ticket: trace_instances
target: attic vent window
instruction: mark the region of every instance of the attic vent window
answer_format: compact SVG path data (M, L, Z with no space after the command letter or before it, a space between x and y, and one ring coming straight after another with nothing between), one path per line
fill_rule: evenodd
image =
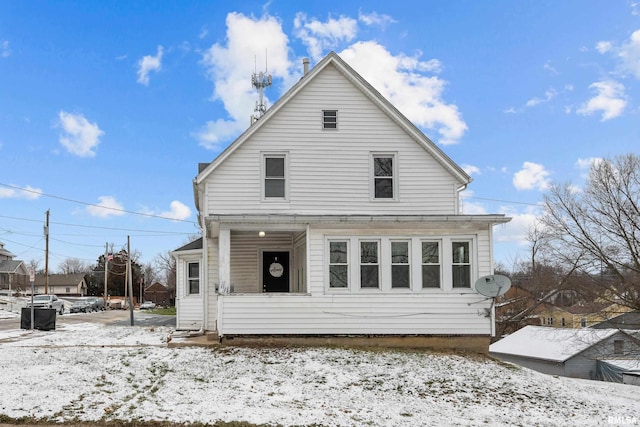
M337 110L323 110L323 129L337 129Z

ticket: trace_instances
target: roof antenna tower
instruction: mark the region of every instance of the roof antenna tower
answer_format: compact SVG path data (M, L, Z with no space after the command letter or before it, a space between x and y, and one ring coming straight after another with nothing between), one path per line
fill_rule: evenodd
M254 109L254 113L251 117L251 124L255 123L258 120L265 114L267 108L266 101L264 98L264 89L272 85L272 76L267 73L267 66L266 49L265 51L265 72L256 72L256 66L254 65L254 72L252 75L252 86L258 90L259 98ZM255 56L254 58L254 63L255 65Z

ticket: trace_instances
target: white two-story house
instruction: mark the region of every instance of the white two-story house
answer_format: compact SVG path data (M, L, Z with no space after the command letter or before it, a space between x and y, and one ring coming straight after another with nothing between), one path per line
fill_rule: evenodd
M335 337L340 336L390 338L412 337L413 344L452 347L474 346L486 352L493 329L493 301L477 293L473 285L480 276L492 274L492 227L510 220L502 215L461 215L460 193L472 179L376 90L337 55L331 52L299 80L289 91L212 162L202 165L193 183L196 208L203 238L173 252L177 262L177 328L215 332L221 337Z

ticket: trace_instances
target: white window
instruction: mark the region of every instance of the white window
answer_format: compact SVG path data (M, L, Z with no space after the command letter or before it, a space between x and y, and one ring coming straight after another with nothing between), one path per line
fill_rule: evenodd
M372 181L373 200L395 200L397 191L396 167L395 154L374 154L372 156Z
M471 288L471 266L470 245L470 241L452 241L452 270L453 288Z
M323 110L323 129L333 129L333 130L337 129L337 110Z
M422 288L441 288L441 282L440 243L437 241L422 241Z
M344 288L348 288L349 284L349 242L345 240L346 241L329 241L329 287L335 289Z
M263 195L264 199L276 199L285 200L287 197L287 181L287 159L285 154L263 154Z
M360 284L361 288L369 289L374 288L379 288L379 241L360 241Z
M199 294L199 286L200 282L199 277L199 262L188 262L187 265L187 278L188 294Z
M391 241L391 288L404 288L409 289L411 284L410 267L410 242L406 241Z

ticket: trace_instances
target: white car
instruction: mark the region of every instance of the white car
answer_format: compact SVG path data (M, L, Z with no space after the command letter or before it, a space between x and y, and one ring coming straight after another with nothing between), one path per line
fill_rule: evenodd
M44 294L40 295L33 295L33 307L38 308L55 309L60 315L64 315L64 305L63 301L59 299L56 295L52 294ZM27 307L31 307L31 303L30 300L27 304Z
M147 301L140 304L139 309L141 310L154 309L156 306L156 304L150 301Z

